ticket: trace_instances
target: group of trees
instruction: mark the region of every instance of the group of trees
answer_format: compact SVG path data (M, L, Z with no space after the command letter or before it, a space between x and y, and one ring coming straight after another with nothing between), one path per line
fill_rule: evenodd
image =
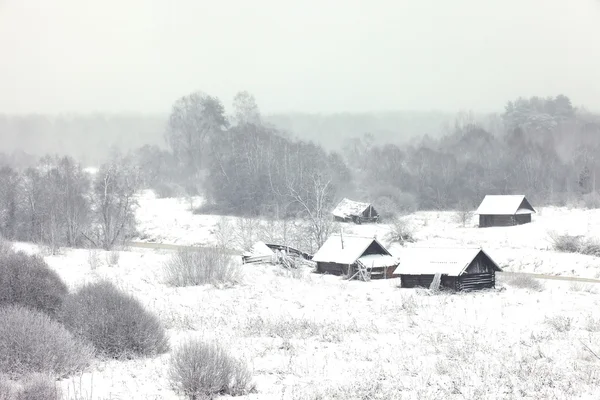
M200 92L183 97L174 104L167 128L166 138L171 151L148 147L138 150L138 159L145 171L153 171L143 180L156 189L177 182L187 194L201 193L206 197L205 212L248 216L265 215L278 217L301 216L319 226L342 195L374 202L379 210L387 214L424 209L472 209L487 194L525 193L537 203L563 204L568 201L596 199L596 177L600 169L600 117L573 107L569 98L562 95L552 98L520 98L507 104L504 114L482 121L470 113L461 113L441 138L426 136L407 145L380 143L372 133L346 140L342 153L329 152L317 143L297 140L264 120L252 95L242 92L235 97L232 114L228 115L219 99Z
M345 153L361 190L360 196L396 209L407 206L429 209L452 209L476 206L486 194L525 194L539 204L564 204L569 201L583 200L594 206L597 198L596 177L600 171L600 118L583 110L576 110L565 95L552 98L521 98L508 103L502 116L503 128L493 133L483 128L483 124L465 114L449 133L438 139L424 138L419 142L403 147L390 144L379 144L369 135L348 142Z
M279 215L313 214L318 207L319 191L326 190L326 207L343 195L371 201L392 212L420 209L441 209L473 207L487 194L524 193L539 203L556 203L592 197L596 191L596 176L600 169L600 161L596 155L600 149L600 118L583 110L576 110L568 97L561 95L551 98L521 98L507 103L504 114L483 123L470 113L461 113L445 136L437 138L427 136L408 145L381 143L371 134L347 140L341 154L327 152L318 144L296 140L263 120L253 97L243 91L235 98L232 118L225 115L225 108L218 99L201 93L194 93L175 102L168 127L167 139L179 168L193 181L202 183L202 191L217 211L245 215L273 212Z
M347 140L339 153L328 151L321 144L297 139L265 121L252 94L243 91L236 96L229 115L220 99L197 91L174 102L166 128L165 138L169 150L149 144L135 150L129 158L115 158L103 165L92 180L72 158L44 158L34 167L30 158L19 155L19 169L5 167L0 172L0 233L9 238L47 243L53 246L87 244L109 248L131 233L134 220L135 191L140 187L153 188L159 196L203 195L207 200L198 211L240 216L301 217L310 225L314 242L319 243L330 232L330 210L342 196L373 202L379 211L389 215L421 209L472 209L487 194L524 193L538 204L560 204L569 201L586 201L589 206L597 205L597 177L600 171L600 117L584 110L574 108L569 98L562 95L552 98L521 98L507 103L504 114L482 121L471 113L461 113L443 137L425 136L406 145L380 142L378 136L369 133Z
M134 224L133 208L135 204L135 194L139 186L136 171L132 163L123 157L116 156L106 163L93 175L83 170L82 166L70 157L54 157L46 156L35 166L21 170L6 166L0 168L0 235L6 239L28 241L47 245L53 253L61 246L77 247L84 246L100 247L110 249L131 234Z

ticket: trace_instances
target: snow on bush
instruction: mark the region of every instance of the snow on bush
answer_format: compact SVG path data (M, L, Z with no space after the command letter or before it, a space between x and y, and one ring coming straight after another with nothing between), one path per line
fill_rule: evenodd
M241 274L240 266L235 263L230 256L221 249L217 248L200 248L192 250L180 250L168 261L165 267L165 277L168 284L175 287L196 286L205 284L220 285L233 285L240 282Z
M0 305L19 304L45 312L52 316L56 316L68 291L66 286L57 273L50 269L42 257L32 255L28 255L22 252L6 251L0 251Z
M551 232L550 237L553 243L553 247L556 251L572 253L578 253L595 256L600 256L600 241L594 238L585 238L581 236L577 236L565 234L561 235Z
M573 318L562 315L555 315L557 316L547 317L545 322L555 330L558 332L567 332L571 330L572 326Z
M521 289L528 289L536 291L542 291L544 288L544 286L539 280L528 275L519 274L514 276L509 279L507 283L511 286Z
M60 388L52 378L44 374L32 374L24 379L20 386L16 391L14 398L14 400L61 400L63 397Z
M169 373L171 381L175 389L190 399L209 399L218 394L225 394L233 396L246 394L253 390L252 376L245 363L232 357L223 347L216 343L206 343L196 340L188 340L172 353Z
M63 398L61 390L54 379L46 374L35 373L27 376L20 381L10 380L8 377L0 376L0 400L62 400Z
M45 314L19 305L0 307L0 372L14 378L18 378L31 373L45 373L57 376L65 376L82 370L88 365L93 354L93 348L86 343L73 337L65 328Z
M136 356L150 356L163 353L169 350L168 339L164 328L157 317L145 309L137 299L120 291L111 282L101 282L85 285L65 300L63 311L63 319L66 326L74 333L90 341L94 346L97 352L103 356L115 358L132 358Z
M406 219L400 218L395 218L390 225L389 239L393 242L397 242L401 244L415 242L414 233L414 229Z

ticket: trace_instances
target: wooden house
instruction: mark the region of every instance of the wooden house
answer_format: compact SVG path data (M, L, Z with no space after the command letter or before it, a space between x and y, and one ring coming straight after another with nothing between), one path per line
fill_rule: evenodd
M531 222L532 214L536 212L524 195L486 195L476 212L479 216L479 227L510 226L523 224Z
M334 220L341 222L353 222L359 224L366 222L377 222L379 218L379 214L370 203L365 203L353 201L346 198L344 198L336 207L332 212Z
M388 251L376 238L347 235L332 235L323 245L313 257L311 261L316 262L317 268L317 272L338 275L346 275L351 278L361 271L367 271L369 277L378 277L385 278L392 277L398 263L397 258L393 257Z
M436 275L440 276L440 287L458 291L477 290L495 287L495 273L502 270L485 251L479 248L405 248L400 255L400 263L394 274L400 277L402 288L424 287L429 288Z

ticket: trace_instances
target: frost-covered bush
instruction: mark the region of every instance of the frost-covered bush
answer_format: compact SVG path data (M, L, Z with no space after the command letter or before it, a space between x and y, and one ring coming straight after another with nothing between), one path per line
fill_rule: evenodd
M528 275L519 274L509 279L507 283L511 286L522 289L528 289L536 291L541 291L544 289L544 285L538 280Z
M19 304L48 313L53 317L58 312L68 291L66 286L57 273L51 270L41 256L32 256L22 252L2 251L0 255L0 305Z
M253 390L251 373L243 362L234 358L221 346L215 343L206 343L196 340L189 340L176 349L172 355L169 373L171 381L175 389L189 399L209 399L218 394L225 394L233 396L246 394Z
M229 284L236 284L240 281L241 271L239 265L235 264L231 257L221 249L217 248L199 248L192 250L180 250L168 261L165 267L165 279L168 284L175 287L194 286L206 284L220 285Z
M16 391L15 400L61 400L63 397L60 388L52 378L44 374L33 374L33 375L26 377L23 381L20 388Z
M414 234L414 230L410 223L404 219L400 218L395 218L390 225L389 239L393 242L397 242L401 244L415 242Z
M149 356L163 353L169 350L168 339L164 328L157 317L145 309L139 301L132 296L119 291L111 282L100 282L84 286L65 300L62 316L64 323L69 330L75 334L90 341L100 355L115 358L131 358L135 356Z
M0 372L14 378L18 378L33 373L43 373L55 376L65 376L83 370L89 363L93 355L93 348L85 342L77 339L61 325L44 313L26 308L18 305L0 307Z
M572 253L578 253L595 256L600 256L600 241L594 238L586 238L581 236L577 236L565 234L561 235L553 233L550 236L553 246L556 251Z
M545 322L547 324L553 328L558 332L566 332L571 330L572 324L572 318L570 317L560 315L558 316L546 317Z

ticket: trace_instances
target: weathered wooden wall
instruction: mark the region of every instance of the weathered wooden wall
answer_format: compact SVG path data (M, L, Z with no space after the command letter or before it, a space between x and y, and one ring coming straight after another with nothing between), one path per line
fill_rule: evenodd
M457 282L456 291L470 291L475 290L490 289L495 287L495 271L488 273L484 273L464 274L458 277Z
M348 275L348 265L334 263L318 262L317 265L317 272L322 273L326 273L334 275Z
M479 215L479 227L483 228L483 227L506 226L512 226L531 222L531 214L522 214L518 215Z
M495 272L493 263L484 253L480 253L471 263L464 272L463 274L458 277L442 276L440 286L458 291L465 291L487 289L495 287ZM400 275L401 287L406 288L423 287L428 289L434 278L434 275Z

